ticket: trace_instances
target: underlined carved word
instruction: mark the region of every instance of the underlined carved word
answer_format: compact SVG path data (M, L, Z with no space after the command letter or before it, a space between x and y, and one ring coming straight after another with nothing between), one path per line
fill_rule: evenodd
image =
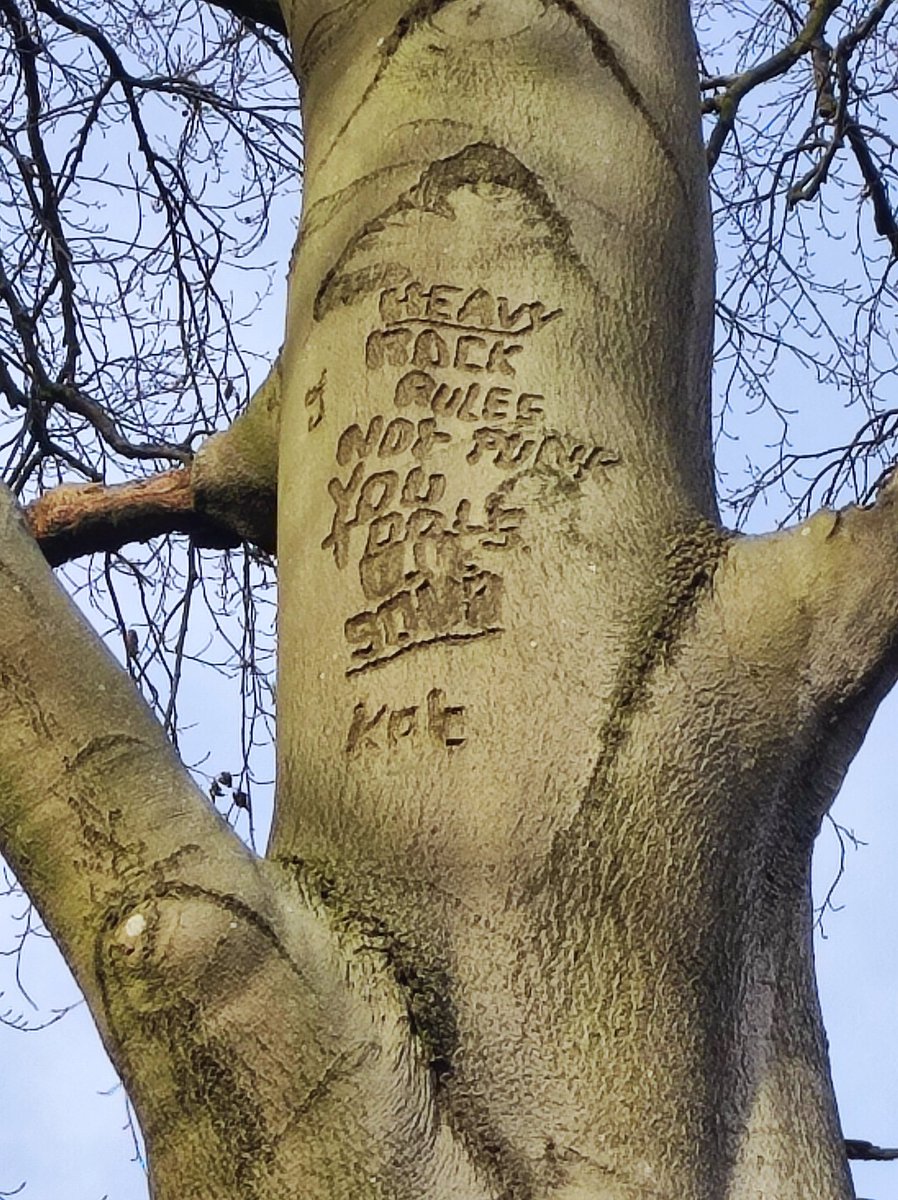
M412 282L404 288L387 289L381 293L379 304L380 316L385 325L422 322L432 325L472 329L504 335L518 335L536 332L563 314L561 309L548 310L539 300L512 305L507 297L494 295L482 287L469 290L455 285L435 284L426 289L420 282Z
M393 709L383 705L372 712L363 701L355 705L346 743L347 754L354 755L369 751L381 751L394 748L417 735L427 736L439 746L454 749L463 746L468 739L465 724L466 711L464 706L446 704L446 694L441 689L433 688L428 693L425 704Z
M346 674L352 674L389 661L414 648L439 642L469 640L502 631L501 624L504 584L502 577L471 562L461 564L457 572L425 575L413 573L402 589L391 594L378 607L351 616L344 624L346 640L352 648L352 666Z

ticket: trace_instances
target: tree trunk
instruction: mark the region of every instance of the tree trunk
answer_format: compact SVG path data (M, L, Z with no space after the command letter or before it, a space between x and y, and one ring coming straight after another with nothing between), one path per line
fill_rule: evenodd
M870 509L820 514L787 534L740 540L720 527L714 495L708 408L714 265L687 0L298 0L283 5L303 87L307 155L304 210L277 381L281 412L278 530L281 583L278 802L268 863L253 861L185 783L150 771L167 800L163 825L140 813L140 778L99 779L110 748L78 732L45 750L39 820L32 763L8 770L42 745L34 713L52 709L54 730L110 720L127 702L84 697L19 666L14 647L35 634L28 613L58 605L9 524L0 539L0 567L27 595L0 638L0 661L14 680L0 750L8 796L0 802L0 833L86 990L143 1121L158 1200L349 1200L843 1200L851 1196L813 979L808 862L819 823L894 671L898 614L895 488ZM73 821L70 778L96 759L88 791L110 810L68 832L75 875L52 874L45 825ZM71 652L77 665L100 660L94 647ZM85 893L75 921L67 888Z
M466 1148L487 1188L503 1196L840 1197L848 1194L811 973L808 859L833 780L815 782L816 728L797 708L787 637L754 605L742 549L719 528L713 495L708 404L713 262L691 30L686 2L575 3L568 0L296 5L291 29L304 84L307 167L302 235L292 278L282 443L280 788L272 849L382 944L409 988L442 1119ZM415 1150L408 1195L450 1194ZM767 662L751 644L758 619L777 650Z

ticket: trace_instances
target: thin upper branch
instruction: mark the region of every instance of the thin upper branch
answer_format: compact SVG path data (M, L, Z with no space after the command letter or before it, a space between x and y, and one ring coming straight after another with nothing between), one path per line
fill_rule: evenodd
M127 27L124 9L97 20L64 0L0 0L0 28L9 61L10 108L0 126L6 223L0 265L0 311L7 312L0 366L0 396L20 423L20 435L8 442L4 478L18 493L44 486L64 469L88 480L101 481L112 458L155 460L156 468L190 463L195 442L231 416L252 375L239 330L266 290L249 284L245 270L266 274L268 267L247 257L263 238L280 190L295 186L300 144L292 71L277 5L263 0L226 3L243 24L227 20L213 6L194 15L161 13L144 39ZM113 127L130 141L95 180L94 149ZM213 168L221 155L234 158L235 189ZM237 306L226 282L236 265L244 281ZM163 134L155 117L165 105L175 121ZM116 337L109 342L106 324L117 314Z
M883 174L875 161L863 132L855 122L847 122L845 133L851 147L865 183L867 192L873 204L874 224L877 233L886 238L890 244L893 256L898 258L898 222L894 213Z
M811 6L803 28L785 47L747 70L736 75L718 77L701 81L704 89L721 87L725 90L705 104L706 111L719 113L718 118L708 142L707 153L709 168L714 167L734 126L739 107L743 99L757 87L788 72L801 58L812 52L822 36L828 19L841 4L841 0L816 0Z
M868 1141L853 1139L845 1139L846 1156L852 1161L893 1161L898 1160L898 1149L879 1147Z

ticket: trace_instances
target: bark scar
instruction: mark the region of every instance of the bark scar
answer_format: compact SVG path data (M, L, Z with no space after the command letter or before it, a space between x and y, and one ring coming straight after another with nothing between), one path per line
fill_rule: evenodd
M649 130L671 169L681 191L688 198L688 191L680 171L678 160L639 90L630 77L604 32L573 0L541 0L547 13L553 6L566 15L586 36L593 56L598 64L608 70L628 100ZM376 90L406 38L412 34L427 20L456 0L417 0L398 22L392 32L379 47L380 61L372 78L335 135L319 165L324 166L337 147L355 118Z
M397 23L393 31L379 46L380 61L373 77L366 86L362 95L354 105L324 154L319 165L323 167L339 144L352 122L376 90L387 71L394 57L406 38L411 34L426 20L455 0L418 0Z
M594 287L595 282L575 250L569 223L550 198L538 176L509 150L487 142L471 143L451 156L435 161L421 175L418 182L378 215L367 222L348 242L334 264L323 277L314 301L314 316L318 322L338 305L353 300L363 291L396 284L407 278L407 269L398 263L383 263L349 275L344 270L358 247L384 230L393 217L416 209L448 216L452 215L447 198L454 190L485 183L504 187L516 192L531 203L552 236L553 242Z

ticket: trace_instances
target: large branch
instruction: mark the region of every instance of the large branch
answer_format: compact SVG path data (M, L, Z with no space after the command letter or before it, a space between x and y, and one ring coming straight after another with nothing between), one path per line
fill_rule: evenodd
M730 648L739 661L763 660L781 684L765 683L767 692L790 696L794 732L804 725L815 743L812 769L821 771L827 761L829 774L838 781L857 749L876 708L898 676L898 472L892 473L870 506L851 506L840 511L822 510L798 526L779 533L736 541L716 587L722 605L733 615L729 620Z
M97 1000L95 966L96 939L116 914L159 881L161 864L177 876L182 855L195 878L224 885L242 858L247 868L251 858L189 778L161 728L125 674L56 582L7 492L0 494L0 763L0 847L63 949L89 999Z
M446 1130L440 1132L426 1062L413 1042L402 998L386 966L367 963L358 938L344 931L337 938L309 895L315 886L257 860L229 829L189 778L161 729L122 671L54 579L8 493L1 492L0 511L0 850L15 870L74 971L137 1111L151 1153L153 1194L207 1196L248 1195L248 1177L260 1184L251 1194L286 1195L287 1181L307 1176L310 1129L331 1104L353 1127L342 1134L364 1142L357 1192L362 1195L380 1146L391 1145L412 1120L431 1126L428 1153L421 1155L422 1195L433 1173L468 1171ZM463 1194L483 1196L469 1172Z
M189 535L200 547L229 548L239 544L239 538L229 529L212 521L197 509L191 467L167 471L144 479L111 486L95 483L62 485L42 495L27 508L25 516L29 529L50 565L56 566L91 553L117 550L129 543L146 541L154 537L175 533Z

